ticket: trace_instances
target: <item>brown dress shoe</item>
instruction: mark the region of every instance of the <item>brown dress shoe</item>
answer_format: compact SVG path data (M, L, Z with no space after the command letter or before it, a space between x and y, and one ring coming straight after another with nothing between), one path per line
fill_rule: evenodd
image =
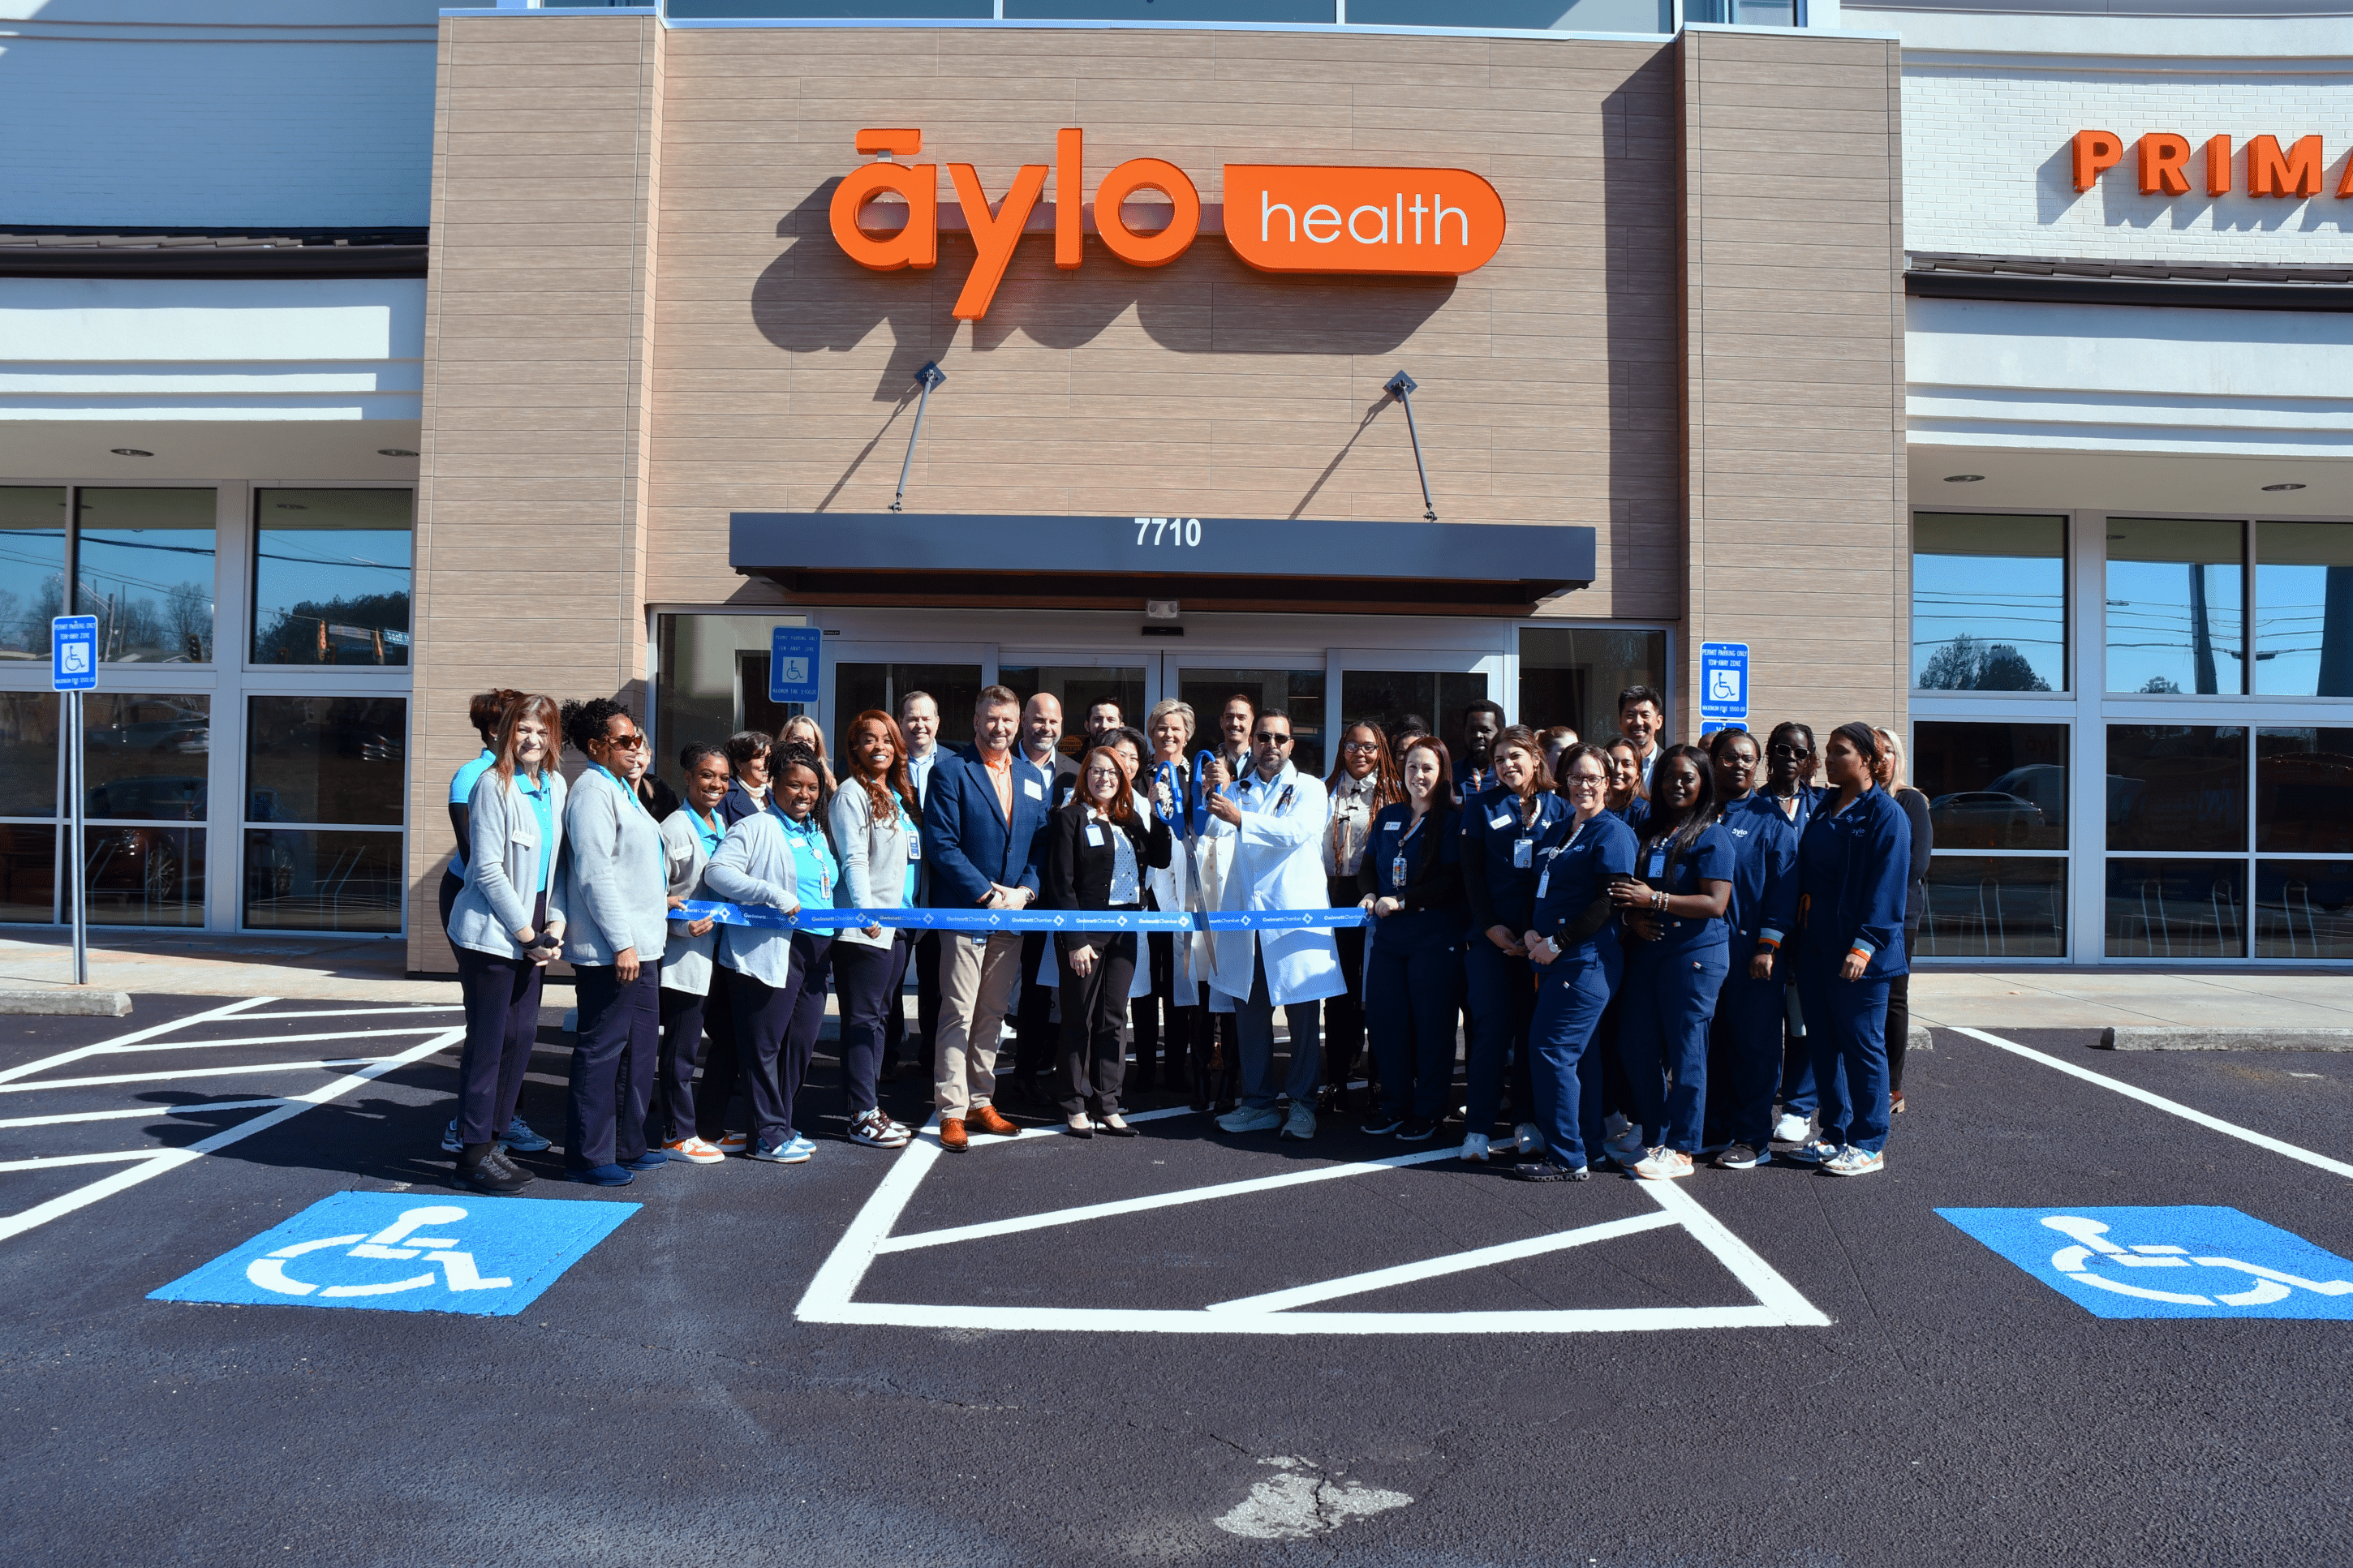
M972 1108L967 1115L966 1121L971 1131L999 1136L1017 1136L1020 1131L1018 1127L997 1112L992 1105L981 1104Z
M940 1136L943 1148L949 1152L964 1152L970 1146L965 1123L962 1119L950 1118L943 1120Z

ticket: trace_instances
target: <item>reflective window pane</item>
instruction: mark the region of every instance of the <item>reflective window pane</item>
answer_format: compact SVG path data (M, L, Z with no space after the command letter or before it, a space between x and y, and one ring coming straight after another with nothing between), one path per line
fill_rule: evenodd
M119 695L100 690L86 694L83 700L85 814L90 820L206 821L210 696L201 694Z
M1177 696L1195 709L1198 728L1195 740L1195 750L1215 748L1222 742L1218 721L1229 699L1237 693L1249 697L1259 709L1279 705L1293 717L1293 763L1298 771L1321 778L1328 769L1323 726L1326 699L1326 675L1322 669L1291 670L1228 668L1179 669Z
M59 699L55 693L44 692L0 692L0 817L53 817L58 805Z
M1915 723L1911 772L1912 783L1929 797L1935 848L2063 849L2067 847L2067 728L2063 725L1923 721Z
M2066 862L2063 858L1952 856L1936 854L1926 879L1926 900L1915 956L1947 958L2042 958L2064 956Z
M1333 0L1005 0L1003 15L1007 19L1105 20L1142 23L1334 23L1336 17Z
M2255 957L2339 961L2353 959L2353 860L2269 860L2257 862L2254 917Z
M205 920L205 829L153 824L85 828L85 872L90 921L94 924L166 926L203 926Z
M659 671L655 682L653 731L661 754L673 760L689 742L720 744L739 729L761 728L773 734L791 710L766 702L769 650L774 627L807 625L804 615L751 616L709 614L658 616ZM957 731L944 715L944 742L969 744L969 725Z
M2060 516L1925 513L1914 517L1913 598L1914 680L1921 689L2059 691L2065 689L2065 520Z
M2132 693L2238 693L2243 689L2242 628L2242 525L2235 521L2112 519L2107 521L2105 604L2107 690Z
M1481 673L1350 670L1343 672L1341 710L1345 723L1367 721L1378 724L1392 740L1401 732L1401 720L1410 714L1444 742L1459 765L1463 755L1463 732L1468 703L1489 697L1486 676Z
M85 489L79 491L79 613L98 616L100 654L106 661L206 663L214 658L215 492L208 489Z
M2112 858L2105 863L2105 952L2107 957L2154 959L2244 957L2242 908L2245 901L2245 862L2241 860L2142 859Z
M1564 725L1575 730L1582 739L1599 742L1616 732L1618 694L1628 687L1644 684L1672 699L1666 670L1665 636L1662 632L1582 626L1568 628L1523 626L1520 633L1519 721L1537 730Z
M2256 850L2353 854L2353 729L2265 729L2258 731L2256 768Z
M331 489L264 489L257 491L251 661L257 664L398 666L409 663L413 500L409 490Z
M55 920L57 829L51 826L0 825L0 923L47 923Z
M2113 725L2108 727L2107 845L2110 849L2165 853L2244 850L2247 847L2246 731L2238 727Z
M933 698L940 718L936 743L943 748L971 743L971 715L983 683L981 665L846 663L834 666L834 706L837 754L859 712L878 709L897 717L908 693L921 690ZM1141 728L1142 714L1128 715ZM674 761L679 748L672 747L670 759Z
M406 699L294 696L248 699L246 821L261 823L399 825L405 794Z
M1053 695L1060 704L1062 732L1060 748L1063 754L1075 758L1082 746L1088 710L1095 702L1109 701L1118 704L1123 717L1140 730L1145 714L1145 673L1142 667L1050 667L1000 665L998 682L1015 691L1026 706L1031 697L1041 691ZM971 744L969 729L956 743ZM944 739L947 724L943 714Z
M2256 659L2254 690L2265 694L2353 697L2353 523L2258 522L2255 622Z
M1666 33L1673 30L1670 0L1349 0L1347 16L1350 25L1378 26L1436 26L1627 33ZM1779 0L1779 11L1788 14L1792 0ZM1715 0L1719 9L1733 0Z
M248 829L245 835L244 923L248 928L396 934L402 928L402 837L396 833Z
M48 622L63 611L67 492L63 487L0 487L0 662L48 658Z

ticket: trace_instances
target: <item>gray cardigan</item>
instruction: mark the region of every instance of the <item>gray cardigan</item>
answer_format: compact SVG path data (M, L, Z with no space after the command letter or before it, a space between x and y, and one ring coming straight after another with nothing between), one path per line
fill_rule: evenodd
M691 807L682 805L661 823L659 831L664 851L670 897L701 900L712 898L702 883L708 859ZM687 935L689 922L671 918L660 983L662 988L696 995L709 994L713 952L722 928L715 926L699 937Z
M649 813L624 786L601 769L594 768L580 776L565 809L566 931L564 955L574 966L611 966L618 951L633 948L640 963L656 963L663 957L668 927L668 877L659 828Z
M828 813L831 839L841 865L844 898L847 905L864 908L900 908L904 904L905 871L911 861L911 844L920 844L920 831L910 827L895 811L890 818L878 821L864 785L853 778L835 792ZM879 937L868 938L860 928L844 928L837 933L837 940L864 946L887 947L897 938L896 929L885 927Z
M794 854L774 813L763 811L736 821L704 868L703 883L718 900L746 906L760 905L789 910L799 907ZM792 931L729 925L719 928L716 963L779 990L789 985L793 979Z
M483 773L470 801L470 845L465 884L453 906L448 931L453 945L513 961L526 957L512 933L532 924L541 858L541 837L537 815L518 781L502 782L495 769ZM566 923L562 855L567 797L565 780L551 769L548 773L554 842L548 847L547 926L560 931Z

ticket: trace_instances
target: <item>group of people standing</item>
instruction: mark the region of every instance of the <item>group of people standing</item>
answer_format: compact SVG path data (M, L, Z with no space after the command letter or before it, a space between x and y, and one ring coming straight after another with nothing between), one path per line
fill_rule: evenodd
M1901 745L1884 730L1844 724L1820 751L1802 723L1662 748L1662 702L1646 687L1620 694L1619 733L1604 745L1507 724L1493 702L1470 706L1457 754L1421 721L1349 723L1328 778L1298 772L1291 715L1236 694L1198 751L1194 709L1163 700L1139 731L1108 701L1089 710L1083 743L1069 755L1059 700L989 686L975 702L970 746L943 746L937 701L920 691L844 726L839 774L812 719L683 750L679 796L649 776L646 737L624 707L499 690L473 700L484 750L451 784L458 848L441 899L467 1005L459 1110L444 1142L474 1190L508 1194L530 1179L507 1155L550 1147L514 1113L547 963L573 965L579 1007L565 1127L567 1176L613 1185L670 1162L807 1162L818 1145L796 1122L829 988L837 999L849 1140L891 1150L913 1135L879 1105L895 1056L928 1079L944 1150L1020 1131L997 1104L1008 1093L1055 1111L1071 1137L1134 1137L1122 1096L1162 1081L1230 1133L1314 1138L1318 1113L1348 1112L1358 1059L1368 1054L1365 1131L1426 1142L1462 1107L1464 1158L1488 1160L1506 1123L1522 1180L1579 1181L1602 1159L1645 1180L1688 1176L1700 1160L1743 1170L1783 1156L1845 1176L1881 1169L1891 1109L1900 1110L1906 955L1928 851L1926 800L1903 786ZM1353 908L1360 916L1144 933L1081 919L1046 931L723 923L687 917L695 900L760 909L1252 911L1265 918ZM566 743L588 763L568 788L555 758ZM912 970L919 1001L911 1031L902 996ZM1277 1013L1289 1034L1280 1080ZM997 1070L1008 1023L1015 1059Z

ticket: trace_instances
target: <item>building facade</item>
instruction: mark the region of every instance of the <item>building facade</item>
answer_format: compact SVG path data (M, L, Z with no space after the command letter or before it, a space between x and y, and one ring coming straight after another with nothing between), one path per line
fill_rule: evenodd
M806 709L828 731L917 686L940 695L950 738L979 685L1210 708L1236 689L1291 708L1311 767L1345 720L1419 712L1447 728L1480 695L1523 721L1607 732L1623 685L1663 689L1674 733L1701 731L1715 643L1746 649L1746 722L1873 721L1907 736L1939 836L1923 956L1936 963L2324 963L2353 953L2353 751L2334 718L2353 698L2353 347L2342 17L1987 14L1941 7L1493 6L1200 5L942 0L849 22L707 0L652 7L273 6L206 5L206 27L24 14L0 58L69 106L18 108L38 171L0 210L0 506L19 600L5 629L7 920L53 920L61 844L45 623L69 585L103 622L110 662L88 723L93 919L130 924L374 931L405 940L413 971L449 967L430 894L449 847L443 785L473 750L465 699L493 684L623 698L646 717L659 754ZM135 68L176 84L200 45L240 61L205 86L148 95L186 130L160 169L55 131ZM307 113L193 101L295 61ZM788 701L772 638L815 630L814 682Z

